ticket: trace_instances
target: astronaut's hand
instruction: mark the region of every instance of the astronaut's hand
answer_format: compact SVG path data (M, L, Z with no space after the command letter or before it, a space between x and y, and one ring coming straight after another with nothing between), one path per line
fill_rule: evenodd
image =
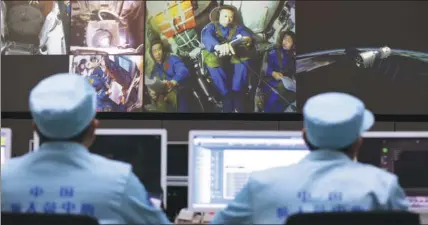
M235 55L235 52L233 48L229 43L224 43L226 44L216 45L214 48L219 54L220 57L231 55Z
M248 47L249 46L251 45L252 41L252 39L251 38L247 36L243 36L243 41L244 45Z
M278 72L274 72L276 71L272 72L272 77L276 80L280 80L284 78L285 77L282 73Z
M149 95L153 101L154 100L158 98L156 97L158 97L156 92L150 89L148 90L149 94Z
M196 48L192 50L189 54L189 55L192 59L196 59L198 55L198 53L199 55L202 49L200 48Z
M167 85L168 89L170 89L176 86L177 85L177 81L173 80L168 81L166 83L166 87Z

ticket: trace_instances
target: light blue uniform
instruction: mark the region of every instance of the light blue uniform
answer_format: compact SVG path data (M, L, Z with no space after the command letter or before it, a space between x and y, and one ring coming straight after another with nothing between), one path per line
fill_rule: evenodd
M408 210L408 204L405 194L399 184L396 176L379 168L353 161L350 156L339 150L352 145L358 140L363 132L369 130L374 122L373 114L365 108L364 104L358 98L342 93L324 93L311 98L306 102L303 110L306 139L312 145L318 147L298 163L287 167L275 168L254 173L250 177L248 182L244 187L223 211L218 212L212 220L212 224L283 224L290 215L298 213L342 211L399 210Z
M100 223L127 224L165 224L170 223L162 210L154 207L150 201L150 197L146 190L132 171L131 165L124 163L107 159L97 155L91 154L85 146L77 142L49 141L40 146L39 150L10 160L2 166L1 175L1 198L2 212L37 213L83 214L97 218ZM35 123L40 133L52 140L69 140L83 132L91 124L95 117L97 104L96 93L89 82L81 76L68 74L60 74L46 78L34 87L30 94L30 109Z
M102 157L88 152L86 148L80 144L67 142L53 142L42 144L39 150L11 160L2 169L1 175L2 185L2 211L16 212L61 213L82 214L95 217L101 221L114 221L118 224L132 223L137 224L165 224L170 223L163 212L152 205L146 190L132 171L131 165Z
M398 184L396 176L378 168L353 161L345 154L334 150L316 150L310 154L299 163L288 167L270 169L252 174L247 184L225 210L216 214L212 222L214 224L283 224L288 215L304 212L346 211L375 210L406 210L408 206L403 191Z

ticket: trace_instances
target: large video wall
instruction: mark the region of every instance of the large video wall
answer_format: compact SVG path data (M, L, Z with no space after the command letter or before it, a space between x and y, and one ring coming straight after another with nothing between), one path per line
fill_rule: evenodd
M299 113L305 100L316 94L329 91L340 91L354 94L363 99L376 114L428 114L428 90L428 45L424 44L424 36L407 25L422 26L415 23L423 20L423 6L416 3L346 2L244 1L127 1L1 1L2 77L18 73L44 77L51 75L46 73L70 72L86 77L98 93L98 112L216 113ZM381 18L377 12L384 7L389 9ZM22 61L26 65L17 66ZM359 13L364 9L365 15Z

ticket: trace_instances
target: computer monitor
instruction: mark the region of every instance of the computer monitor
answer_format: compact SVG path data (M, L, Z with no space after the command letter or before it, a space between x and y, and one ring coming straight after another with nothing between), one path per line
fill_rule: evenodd
M96 129L96 139L92 146L89 148L90 152L104 156L113 159L126 162L132 164L134 172L143 184L149 193L152 199L156 199L166 207L167 161L167 132L163 129ZM37 135L35 133L34 143L39 143ZM39 146L35 146L36 151Z
M1 165L5 165L3 164L7 162L7 160L11 158L12 152L11 154L12 148L12 130L9 128L1 128Z
M428 173L428 132L366 132L363 136L364 139L361 151L365 152L365 158L373 158L371 163L380 167L397 175L400 183L408 196L411 210L419 212L428 212L428 176L424 175ZM363 159L361 161L367 161Z
M301 132L259 131L232 131L190 131L189 138L188 200L188 208L195 211L208 212L214 212L225 207L229 201L233 199L236 195L246 183L251 172L263 170L271 168L290 165L298 162L308 154L309 150L305 144Z

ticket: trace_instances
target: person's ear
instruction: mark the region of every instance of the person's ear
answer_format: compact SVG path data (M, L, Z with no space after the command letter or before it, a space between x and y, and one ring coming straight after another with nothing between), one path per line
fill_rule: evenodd
M37 132L38 134L39 132L39 130L35 122L33 120L32 122L32 126L33 130Z
M362 137L360 137L352 144L351 151L352 157L356 162L358 154L360 149L363 142L363 141Z
M89 132L92 134L94 134L96 129L98 128L99 124L99 120L97 119L93 119L91 122Z
M306 130L304 127L302 130L302 136L306 143L307 140L306 131Z

